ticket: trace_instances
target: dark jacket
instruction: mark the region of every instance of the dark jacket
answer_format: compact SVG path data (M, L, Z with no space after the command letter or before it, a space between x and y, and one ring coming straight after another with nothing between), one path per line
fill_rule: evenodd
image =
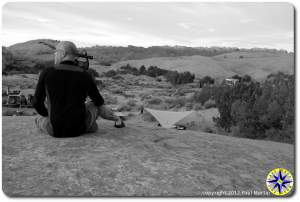
M86 131L85 120L86 112L85 105L85 101L88 95L97 107L104 104L104 101L98 90L96 85L91 75L87 72L82 70L77 66L73 64L63 64L56 67L46 69L41 72L36 89L32 104L39 114L45 117L49 117L53 128L53 137L72 137L81 135ZM46 94L48 94L49 99L48 110L45 106L45 102ZM66 68L60 68L61 66Z

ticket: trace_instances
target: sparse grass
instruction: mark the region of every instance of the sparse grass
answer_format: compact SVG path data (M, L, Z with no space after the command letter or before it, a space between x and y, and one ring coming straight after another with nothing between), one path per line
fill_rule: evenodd
M118 108L118 111L136 111L138 107L137 105L137 101L132 99L130 100L129 100L125 103L121 104Z
M140 97L142 101L145 100L151 99L152 96L150 94L146 93L142 93L138 96Z
M112 77L112 79L117 80L123 80L124 78L123 77L119 75L116 75Z
M193 106L193 110L197 110L196 111L204 109L203 108L203 106L199 103L195 103Z
M153 98L149 100L148 99L148 104L153 105L158 105L162 103L162 100L160 98L156 97L154 98Z
M129 105L131 107L135 107L137 102L138 101L132 99L127 101L127 105Z
M163 101L167 104L168 108L180 108L185 106L189 101L186 97L182 96L178 96L178 97L171 98L173 97L167 98Z
M37 114L37 112L32 108L15 108L3 107L2 110L2 116L32 116Z
M216 107L216 104L214 100L210 99L206 101L203 106L204 106L205 109L212 108Z
M105 104L109 105L113 104L113 105L118 103L117 97L116 97L106 94L103 95L105 102Z
M134 98L136 96L133 94L124 93L123 96L126 98Z
M117 94L122 95L124 94L124 91L119 89L115 89L111 91L113 94Z

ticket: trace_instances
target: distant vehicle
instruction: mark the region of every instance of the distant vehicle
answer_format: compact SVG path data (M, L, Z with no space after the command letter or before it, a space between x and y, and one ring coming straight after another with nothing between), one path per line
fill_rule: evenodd
M16 107L14 108L21 107L19 108L26 107L32 107L33 94L28 94L26 95L22 93L20 88L7 88L7 93L6 91L7 97L6 102L3 103L3 106L10 107Z
M228 86L233 86L237 84L239 81L238 79L228 78L226 79L225 80L225 84L230 85Z
M173 128L177 130L186 130L186 127L182 125L174 125L170 128Z
M186 127L182 125L176 125L175 129L180 130L186 130Z

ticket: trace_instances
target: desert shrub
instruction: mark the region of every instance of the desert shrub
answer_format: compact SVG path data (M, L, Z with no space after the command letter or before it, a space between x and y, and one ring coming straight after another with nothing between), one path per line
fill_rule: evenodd
M151 66L147 69L146 74L151 77L155 77L159 76L164 75L169 71L164 69L159 68L156 66Z
M284 130L280 130L272 128L267 130L266 131L266 139L273 140L273 141L289 143L293 143L295 141L294 137L295 138L293 134L295 134L295 130L294 126L290 126Z
M237 75L235 75L230 78L237 79L239 81L241 81L242 77L236 74Z
M206 101L203 106L204 106L205 109L216 107L216 104L214 100L210 99Z
M101 88L105 88L106 84L105 86L104 82L100 81L102 80L96 79L95 80L96 85L100 87Z
M138 101L132 99L128 101L127 102L127 106L128 104L131 108L132 107L136 106L136 102Z
M159 96L167 96L170 94L164 90L162 91L158 91L152 92L152 95Z
M144 93L142 93L141 95L140 93L140 97L142 101L147 99L151 99L152 96L148 94Z
M119 75L114 75L116 76L112 76L112 79L117 80L123 80L124 78L123 77Z
M178 96L175 100L174 104L175 104L177 108L181 108L181 107L185 106L186 102L187 102L187 98L183 96L179 97Z
M122 104L118 107L118 111L131 111L137 108L136 101L134 100L131 100L127 101L128 102Z
M199 111L197 110L202 110L202 105L199 103L197 103L193 105L193 110Z
M236 137L241 137L240 131L238 126L232 126L231 129L231 133L228 135Z
M105 104L109 105L112 104L117 104L118 102L117 97L116 97L109 95L108 96L107 94L103 96L105 101Z
M121 66L119 71L123 74L129 74L138 75L140 74L139 70L135 67L134 67L129 64L128 64L124 66Z
M214 97L216 102L216 105L220 113L220 117L218 119L217 124L221 127L228 131L230 131L231 126L236 124L236 119L233 115L232 110L232 106L235 101L239 100L241 101L241 105L234 105L235 108L240 107L249 107L253 105L254 103L255 96L261 92L259 92L260 90L259 83L254 82L248 83L241 82L239 83L233 87L224 84L217 88L215 91Z
M111 63L108 61L102 61L98 63L101 65L106 66L111 66Z
M135 117L137 115L135 113L131 112L130 111L127 115L128 118Z
M192 110L194 105L192 104L194 103L189 102L185 104L186 110Z
M125 93L122 95L126 98L134 98L136 96L133 94L129 94Z
M180 84L189 83L193 82L195 78L195 75L187 71L182 73L180 72L162 69L156 66L149 66L147 70L145 66L141 66L138 70L136 67L133 67L129 64L128 64L124 66L121 66L119 72L123 74L127 74L125 73L136 75L147 75L151 77L154 77L163 76L170 82L174 85ZM162 81L159 77L157 80L158 82Z
M174 102L174 98L170 97L171 98L167 98L163 101L168 104L173 104Z
M122 112L123 111L131 111L132 109L132 107L131 107L126 104L123 104L118 107L118 111Z
M203 106L205 102L211 99L214 99L214 95L215 93L216 87L212 86L204 86L201 91L198 91L194 93L193 100L197 103L201 103Z
M108 71L103 73L104 75L104 76L108 77L112 77L117 75L117 72L114 70L110 70Z
M294 104L295 99L294 92L295 88L294 75L287 75L279 72L268 77L266 81L260 84L254 81L248 76L244 76L238 84L230 87L225 85L221 85L216 89L215 96L216 105L220 113L220 117L215 119L214 119L218 126L224 129L237 135L232 129L238 131L239 136L254 139L270 139L276 141L287 142L292 143L294 140L294 127L295 123Z
M157 98L153 98L149 100L148 99L148 104L154 105L158 105L162 103L162 100L161 99L156 97Z
M201 80L200 78L199 84L200 88L201 88L208 85L213 85L215 82L215 80L209 76L207 76L203 77Z
M172 107L180 108L185 106L185 105L188 101L189 100L185 97L183 96L179 96L181 97L169 98L165 99L165 103L169 105L169 108L174 108Z
M113 94L116 94L123 95L124 93L125 92L119 89L115 89L111 91Z
M184 96L185 94L185 90L183 89L177 89L175 93L174 92L174 96Z
M99 77L99 73L94 69L90 68L87 70L90 75L95 78L95 77Z
M244 75L241 79L241 81L246 82L251 82L252 80L251 76L247 75Z
M156 66L152 66L148 67L148 70L143 64L139 69L135 67L134 67L129 64L128 64L121 66L119 70L116 71L118 72L109 72L115 70L110 70L104 74L108 77L116 76L115 75L114 73L119 74L123 74L142 75L146 75L152 77L165 76L166 80L170 82L174 85L189 83L193 82L195 78L195 75L187 71L185 72L180 72L162 69ZM160 82L163 80L159 77L156 81Z
M146 75L147 73L146 68L143 64L139 69L139 73L142 75Z
M188 83L192 83L194 81L195 77L195 75L187 71L182 73L180 73L177 71L167 71L167 73L163 75L166 79L168 81L173 85L183 84Z

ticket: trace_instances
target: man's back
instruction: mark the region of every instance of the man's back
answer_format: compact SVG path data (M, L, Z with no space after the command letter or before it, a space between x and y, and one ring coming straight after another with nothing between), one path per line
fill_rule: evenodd
M44 116L49 116L53 129L54 136L59 137L68 137L77 136L85 132L86 128L85 123L85 100L88 95L92 99L96 106L101 106L104 102L102 96L100 95L93 79L86 71L72 71L72 68L76 69L76 66L69 65L70 70L64 69L50 68L43 71L40 76L35 95L34 106L39 113ZM47 110L44 105L43 101L46 95L49 100Z

